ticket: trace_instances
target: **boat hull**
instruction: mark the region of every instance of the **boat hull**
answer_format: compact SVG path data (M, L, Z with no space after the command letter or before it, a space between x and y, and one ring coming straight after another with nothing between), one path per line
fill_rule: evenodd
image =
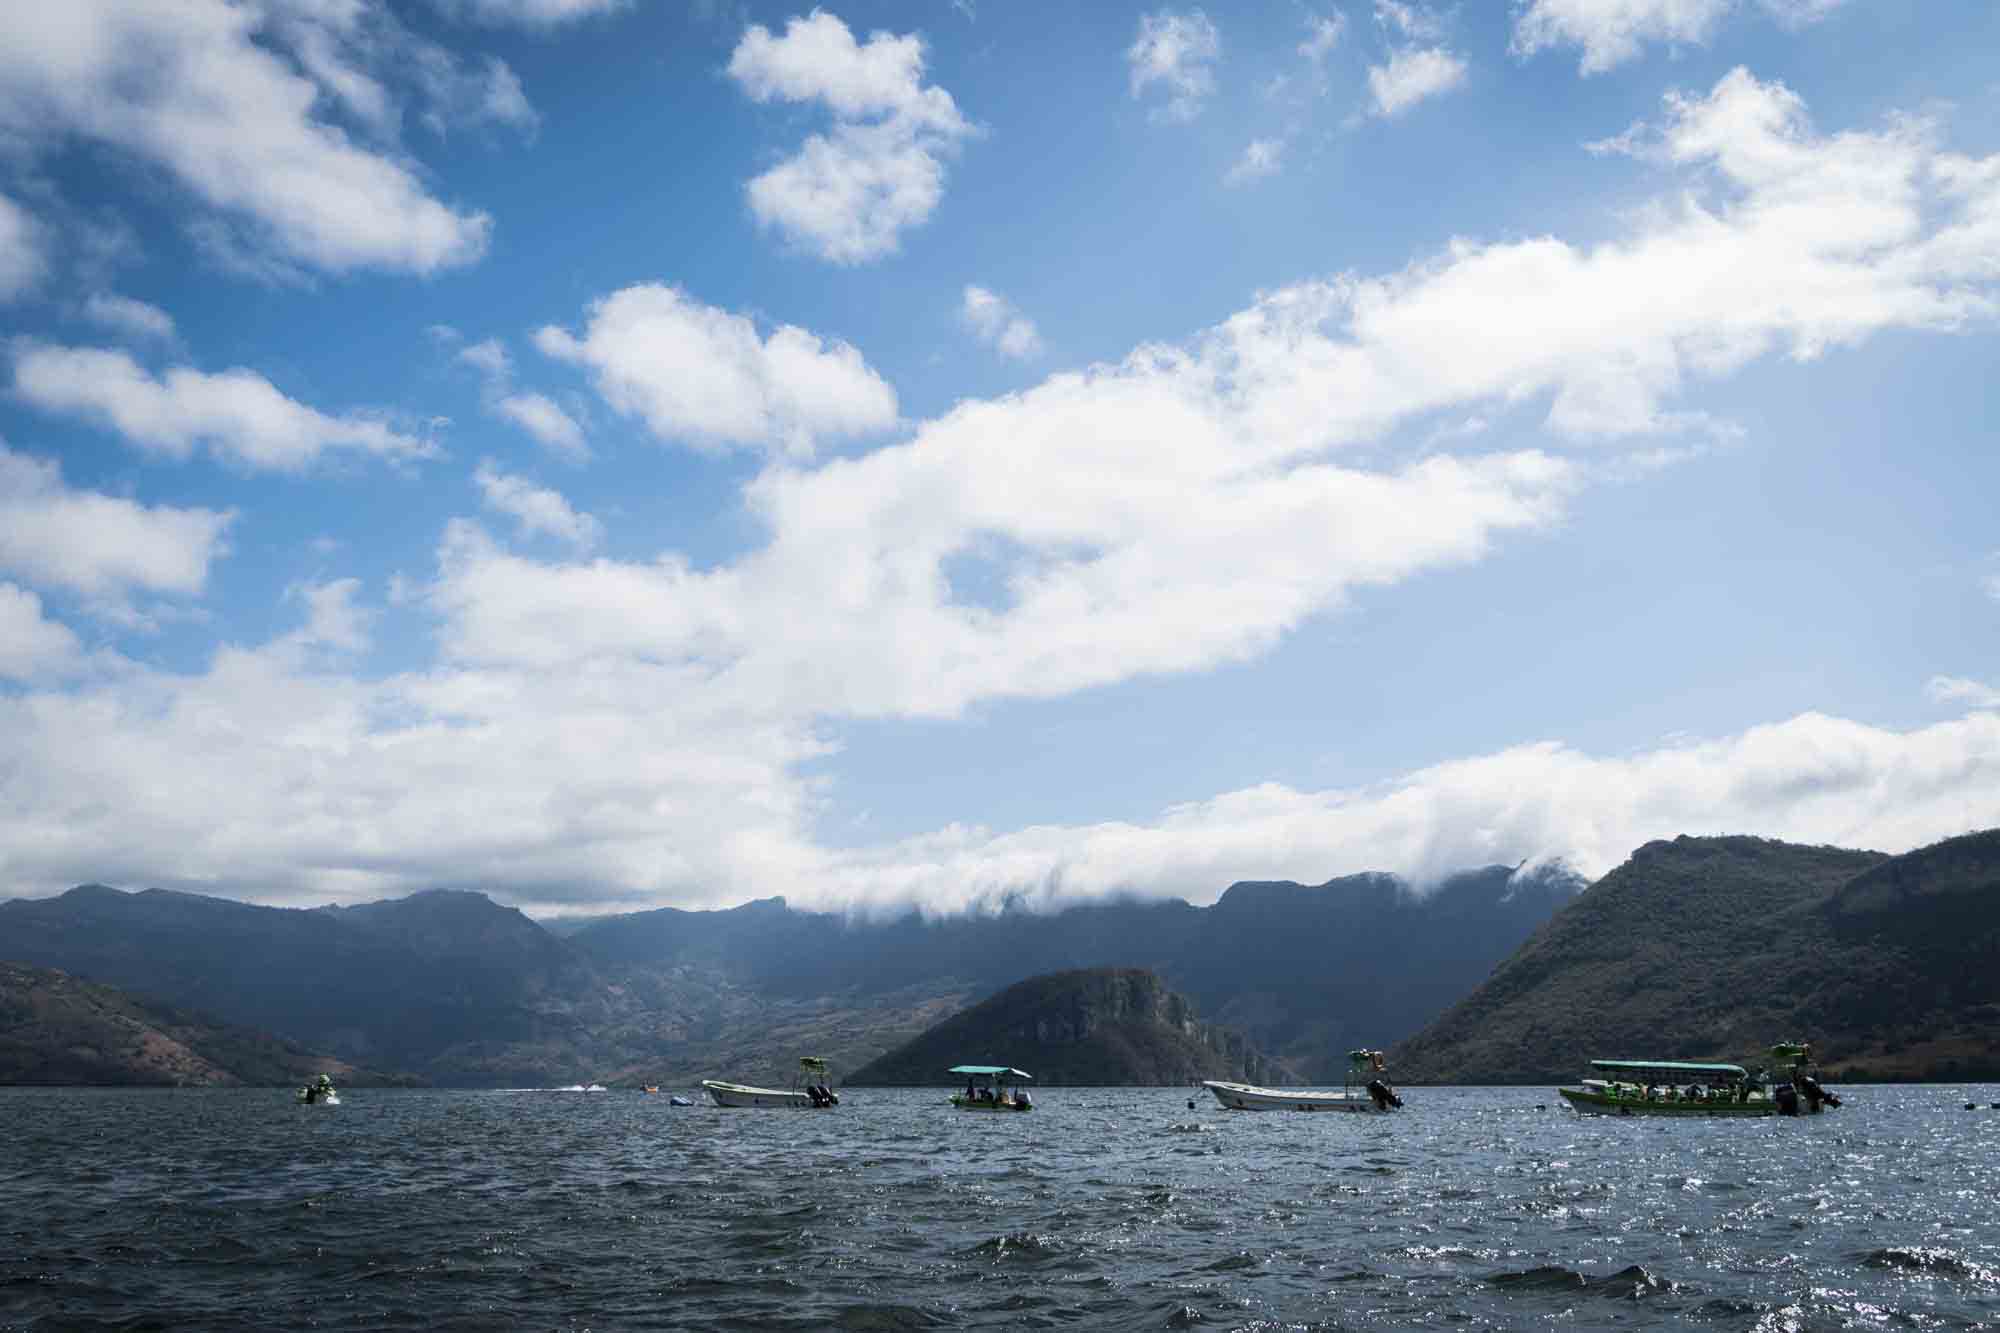
M1778 1115L1778 1105L1773 1101L1762 1099L1744 1102L1724 1101L1682 1101L1648 1100L1617 1096L1586 1090L1563 1088L1557 1091L1579 1113L1618 1116L1657 1116L1673 1118L1758 1118Z
M717 1106L733 1108L761 1108L816 1109L810 1096L802 1091L772 1089L705 1079L701 1085Z
M1264 1087L1216 1081L1204 1081L1204 1085L1224 1108L1235 1110L1259 1111L1345 1112L1350 1113L1383 1114L1387 1108L1378 1107L1372 1097L1365 1093L1330 1092Z
M1022 1105L1011 1100L996 1102L990 1102L975 1098L968 1098L962 1094L954 1094L951 1098L952 1103L958 1110L981 1112L1025 1112L1033 1109L1032 1104Z

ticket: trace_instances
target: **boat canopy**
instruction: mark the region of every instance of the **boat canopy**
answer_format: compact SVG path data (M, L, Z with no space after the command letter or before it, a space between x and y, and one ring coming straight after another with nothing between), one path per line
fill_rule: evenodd
M827 1071L827 1063L825 1059L818 1057L801 1057L800 1064L803 1069L814 1072L823 1073Z
M1748 1077L1744 1067L1733 1064L1660 1061L1592 1060L1592 1068L1619 1073L1644 1073L1655 1072L1667 1075L1693 1074L1725 1077L1741 1080Z
M948 1072L959 1075L998 1077L1005 1077L1031 1080L1033 1076L1024 1071L1006 1066L974 1065L953 1066Z

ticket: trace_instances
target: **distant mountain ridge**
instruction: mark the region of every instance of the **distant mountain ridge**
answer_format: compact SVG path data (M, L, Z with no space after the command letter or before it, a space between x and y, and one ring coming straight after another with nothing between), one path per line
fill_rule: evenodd
M1233 884L1211 908L1175 902L1103 902L1045 916L1022 910L930 921L914 914L876 924L793 910L779 897L711 913L670 909L599 920L560 936L474 892L438 890L352 908L278 909L171 891L82 886L54 899L0 902L0 957L51 967L274 1031L353 1060L458 1085L687 1080L785 1069L801 1051L830 1055L851 1070L954 1012L1027 976L1081 968L1136 967L1156 972L1212 1022L1244 1032L1260 1050L1309 1081L1338 1076L1340 1051L1406 1036L1469 989L1581 886L1572 875L1494 867L1457 876L1422 897L1387 875L1355 875L1316 886L1252 882Z
M849 1076L854 1085L936 1085L954 1082L947 1070L958 1064L1002 1064L1024 1069L1041 1086L1088 1085L1183 1086L1203 1078L1261 1082L1285 1081L1287 1074L1262 1056L1241 1034L1198 1020L1192 1005L1144 968L1078 969L1026 979L956 1015Z
M1138 967L1156 972L1212 1021L1242 1031L1261 1049L1312 1081L1340 1078L1347 1048L1382 1045L1413 1032L1463 994L1582 887L1583 880L1556 866L1528 873L1497 866L1454 875L1422 896L1387 874L1359 874L1308 886L1286 881L1233 883L1210 908L1179 901L1115 901L1076 906L1052 915L1011 909L994 915L928 919L912 914L876 925L792 910L778 897L711 914L670 909L606 919L576 931L568 939L601 970L638 990L685 969L712 972L743 988L788 999L911 988L985 996L1026 976L1093 967Z
M2000 829L1952 839L1899 856L1740 837L1688 838L1648 843L1551 919L1482 985L1390 1054L1399 1078L1445 1082L1549 1082L1577 1077L1589 1058L1723 1059L1753 1063L1773 1041L1805 1039L1835 1078L2000 1078Z

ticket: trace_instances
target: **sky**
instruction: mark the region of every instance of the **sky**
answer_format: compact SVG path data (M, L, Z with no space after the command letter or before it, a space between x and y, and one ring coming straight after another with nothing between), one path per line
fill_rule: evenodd
M946 913L1119 895L1211 901L1231 881L1393 871L1421 887L1464 867L1561 862L1596 877L1654 837L1737 833L1897 852L2000 822L2000 5L1973 0L1515 0L1507 5L1259 0L1197 8L959 0L817 8L710 0L70 0L11 12L0 54L0 897L45 897L87 880L301 906L473 887L538 916L730 905L774 894L827 911Z

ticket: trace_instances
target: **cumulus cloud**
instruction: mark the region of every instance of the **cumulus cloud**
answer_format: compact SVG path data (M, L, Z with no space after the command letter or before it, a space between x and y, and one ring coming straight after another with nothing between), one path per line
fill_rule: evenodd
M23 296L38 285L49 266L45 230L28 212L4 194L0 194L0 301L10 301Z
M287 397L260 375L241 367L214 374L178 366L155 378L123 351L65 347L23 340L14 346L15 392L43 411L73 414L107 425L141 448L183 460L200 444L245 467L297 471L331 449L348 449L394 458L432 456L434 447L375 418L356 414L333 418Z
M796 154L747 183L746 192L754 216L830 262L860 264L896 251L902 231L926 222L942 198L946 160L973 131L945 89L923 85L924 49L920 37L877 32L860 45L839 17L816 9L809 17L792 19L780 38L761 25L751 24L734 51L727 71L753 100L822 103L835 118L830 135L812 134Z
M499 339L488 339L458 349L455 359L476 369L483 377L487 410L521 427L549 451L571 463L580 463L591 457L584 430L574 416L542 392L515 390L513 359ZM446 344L456 343L459 334L447 326L435 326L431 335Z
M551 325L535 334L536 345L547 355L587 367L604 399L618 412L641 418L658 437L714 450L740 444L809 456L818 439L861 435L883 430L896 423L896 394L847 342L826 343L803 328L782 324L763 337L749 318L700 304L676 287L648 284L628 287L592 304L582 337Z
M400 132L405 95L417 106L421 123L439 137L459 127L499 124L532 133L539 121L516 75L504 61L490 57L473 65L403 25L389 6L360 3L323 4L315 0L268 0L264 37L289 51L323 94L372 135L393 141Z
M1433 766L1367 790L1310 792L1268 784L1173 808L1144 823L1036 827L1007 835L963 827L843 857L821 882L821 900L863 911L920 902L939 912L994 905L1009 893L1050 906L1123 892L1207 900L1237 878L1290 878L1311 882L1346 873L1387 869L1421 885L1466 867L1560 859L1590 878L1606 873L1644 842L1680 834L1753 833L1787 840L1898 852L1991 824L2000 793L2000 713L1977 714L1903 733L1812 713L1715 740L1615 758L1588 755L1557 743L1534 744Z
M1996 219L1984 183L1995 162L1943 155L1920 123L1822 135L1787 90L1733 73L1704 96L1678 95L1632 150L1669 179L1667 200L1592 247L1548 237L1456 244L1398 273L1338 276L1275 290L1212 329L917 422L904 439L854 458L770 457L743 495L763 542L729 560L544 558L508 547L466 516L448 523L427 577L399 585L404 607L435 616L438 657L418 672L365 681L341 674L291 638L219 649L205 666L0 697L0 774L27 799L0 801L0 886L38 893L90 878L301 898L362 898L442 882L476 882L518 901L714 904L784 881L802 901L867 908L920 900L945 909L1021 888L1047 901L1112 892L1206 896L1234 878L1388 869L1420 879L1475 863L1559 857L1595 874L1653 835L1739 831L1897 850L1990 822L2000 794L2000 714L1988 709L1908 732L1813 714L1706 741L1605 758L1550 740L1468 757L1355 791L1253 786L1128 822L998 831L955 827L874 848L832 850L814 839L829 721L955 716L988 700L1042 697L1249 659L1369 590L1466 563L1559 522L1593 474L1565 445L1661 429L1689 390L1771 352L1813 357L1885 330L1987 327L1998 281L1976 239ZM657 286L608 297L580 335L548 330L538 339L597 373L609 399L680 438L718 409L654 382L673 348L755 362L777 338ZM1548 448L1420 454L1392 446L1446 422L1543 409ZM766 404L708 439L782 440ZM659 318L657 338L623 336Z
M73 669L82 657L80 641L68 627L43 617L41 600L34 592L0 579L0 678L20 682L61 675Z
M1939 675L1932 677L1928 684L1928 694L1938 702L1963 704L1973 709L2000 709L2000 689L1977 680Z
M357 6L239 5L213 0L138 5L119 0L69 0L61 5L22 4L9 9L7 41L0 43L0 132L52 151L73 138L98 143L152 164L219 214L233 245L244 252L268 252L283 262L337 273L368 268L428 273L474 261L485 249L491 220L483 213L461 211L434 198L419 175L394 155L365 147L318 114L324 104L340 105L379 133L389 122L386 94L364 69L341 53L340 16L358 22L368 12ZM288 42L300 64L296 68L263 42Z
M1395 0L1375 0L1375 18L1388 43L1388 62L1369 66L1367 76L1372 116L1395 117L1428 99L1463 85L1469 68L1467 61L1440 44L1446 29L1445 17L1424 5L1399 3Z
M1511 51L1524 57L1558 46L1580 46L1583 50L1579 72L1585 75L1600 74L1638 56L1647 42L1703 45L1727 15L1747 7L1743 0L1529 0L1516 14ZM1757 8L1790 25L1814 22L1833 12L1844 0L1758 0Z
M582 427L561 407L546 395L536 392L504 394L494 405L500 414L520 426L549 450L573 462L588 458L589 450Z
M474 479L488 507L512 517L523 535L546 535L582 551L590 550L602 542L604 535L603 525L593 516L575 510L558 491L537 486L523 478L501 472L491 460L483 460L476 471Z
M86 298L82 312L86 319L134 338L171 341L175 333L174 321L167 312L146 302L110 293L98 292Z
M1344 33L1346 25L1346 14L1337 10L1328 15L1309 14L1306 19L1308 37L1297 46L1298 54L1318 69L1322 69L1326 58L1335 47Z
M1126 53L1131 97L1138 99L1157 83L1169 98L1152 111L1156 119L1184 122L1197 118L1207 97L1214 92L1213 66L1220 56L1220 32L1201 10L1178 13L1165 9L1141 16L1137 37Z
M1399 115L1426 99L1452 90L1464 82L1468 68L1467 61L1443 48L1423 48L1405 47L1393 51L1387 65L1371 65L1366 73L1375 115L1387 117Z
M1254 139L1247 145L1242 156L1224 176L1225 185L1247 184L1277 173L1282 168L1283 141L1266 139Z
M71 590L93 598L117 598L134 591L191 595L204 589L210 564L219 556L234 513L144 504L66 485L57 464L14 451L0 442L0 570L34 584Z
M1376 0L1374 11L1377 23L1385 29L1413 41L1434 41L1444 36L1445 24L1443 17L1425 5L1414 3L1400 3L1396 0Z
M1005 298L985 288L969 284L964 289L960 317L981 341L1010 359L1027 359L1041 354L1043 346L1036 326Z
M621 12L631 7L632 0L432 0L433 6L450 17L480 24L545 29L576 20Z

